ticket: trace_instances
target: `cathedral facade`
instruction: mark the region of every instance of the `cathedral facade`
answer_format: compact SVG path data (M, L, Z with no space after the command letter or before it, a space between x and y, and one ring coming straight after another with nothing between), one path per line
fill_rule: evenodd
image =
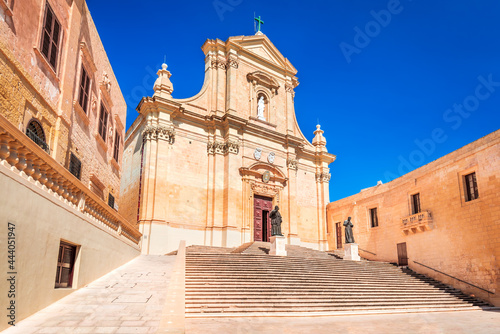
M294 106L294 90L298 83L295 68L261 32L253 36L230 37L227 41L207 40L202 47L205 57L205 80L200 92L196 96L185 99L172 98L173 86L166 64L159 70L152 97L144 97L137 108L140 114L126 134L120 211L130 221L137 222L139 230L143 233L142 250L144 254L164 254L178 248L179 240L186 240L188 244L228 247L236 247L250 241L269 241L271 230L270 213L277 205L283 218L282 231L288 243L323 250L327 249L326 205L329 201L329 165L336 157L328 152L323 132L318 124L312 144L304 137L296 121Z

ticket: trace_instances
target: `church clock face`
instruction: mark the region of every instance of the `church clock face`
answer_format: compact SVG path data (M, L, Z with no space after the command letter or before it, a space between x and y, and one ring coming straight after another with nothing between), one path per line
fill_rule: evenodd
M262 179L264 183L268 183L270 179L270 173L269 171L265 171L263 174Z

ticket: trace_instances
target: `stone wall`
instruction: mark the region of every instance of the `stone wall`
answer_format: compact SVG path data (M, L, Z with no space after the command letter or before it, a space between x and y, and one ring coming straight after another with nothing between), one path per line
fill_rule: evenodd
M6 294L2 294L0 316L3 320L0 324L0 330L7 328L7 305L13 299L15 303L15 317L16 323L62 298L138 256L140 251L137 245L87 214L79 211L77 207L50 192L25 174L13 170L3 161L0 165L0 217L3 230L0 234L0 254L5 260L0 265L0 269L4 273L16 271L14 297L7 299L7 286L5 280L1 285ZM77 246L72 288L55 289L55 284L59 247L61 241ZM8 226L15 226L10 231L15 234L10 240L15 240L13 270L9 269L7 248Z
M126 105L103 46L84 0L67 1L61 0L25 0L12 2L13 6L8 13L4 7L0 7L0 113L24 132L29 121L33 118L37 119L42 125L51 156L68 169L72 152L82 162L81 181L90 187L92 175L103 186L104 200L111 194L115 197L117 204L119 199L122 154L125 134ZM61 26L60 47L58 53L55 71L40 50L43 21L47 2L50 5ZM86 69L90 77L90 94L88 111L78 108L79 87L82 67ZM98 131L99 114L101 101L105 103L109 112L108 127L105 143L99 138ZM116 130L120 135L120 152L118 161L113 160L113 148Z
M330 203L327 207L329 230L329 249L337 249L335 223L342 222L351 216L354 223L354 237L361 250L360 255L369 259L393 262L398 262L397 244L406 243L410 268L457 287L462 290L499 305L500 255L500 199L498 195L500 188L500 130L499 130L441 158L386 184L366 189L355 195ZM479 198L469 201L465 201L464 176L476 172ZM420 206L424 216L412 215L411 196L420 193ZM427 268L422 265L430 267L470 283L494 293L488 293ZM379 227L371 227L369 210L376 207L378 211ZM342 230L342 240L344 241L344 230Z

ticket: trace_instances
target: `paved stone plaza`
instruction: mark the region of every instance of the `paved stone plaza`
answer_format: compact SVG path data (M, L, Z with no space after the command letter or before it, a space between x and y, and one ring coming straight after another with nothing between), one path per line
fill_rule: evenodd
M500 332L500 311L465 311L461 312L445 312L398 314L359 315L328 317L304 318L242 318L234 319L228 318L208 319L186 319L186 333L191 334L201 333L206 334L218 334L222 333L241 334L304 334L308 333L371 334L483 334L496 334Z
M141 256L37 313L3 332L3 334L66 333L156 333L159 327L168 287L176 256ZM440 334L448 333L459 334L465 333L484 334L498 333L500 326L500 311L464 311L458 312L395 314L352 315L329 317L281 318L186 318L186 333L193 334L226 333L230 334L269 333L277 334L286 333L354 333L371 334L411 333Z
M159 326L162 310L166 300L166 294L171 274L175 260L175 256L140 256L83 288L64 298L3 332L4 334L61 333L155 333Z

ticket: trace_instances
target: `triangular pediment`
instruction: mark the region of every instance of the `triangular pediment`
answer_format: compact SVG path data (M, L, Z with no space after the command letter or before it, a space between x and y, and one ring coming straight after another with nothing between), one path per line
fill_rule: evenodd
M227 42L233 43L239 46L241 51L246 51L250 55L278 67L286 69L294 75L298 72L289 61L279 51L269 39L266 35L260 34L262 35L246 36L230 37Z

